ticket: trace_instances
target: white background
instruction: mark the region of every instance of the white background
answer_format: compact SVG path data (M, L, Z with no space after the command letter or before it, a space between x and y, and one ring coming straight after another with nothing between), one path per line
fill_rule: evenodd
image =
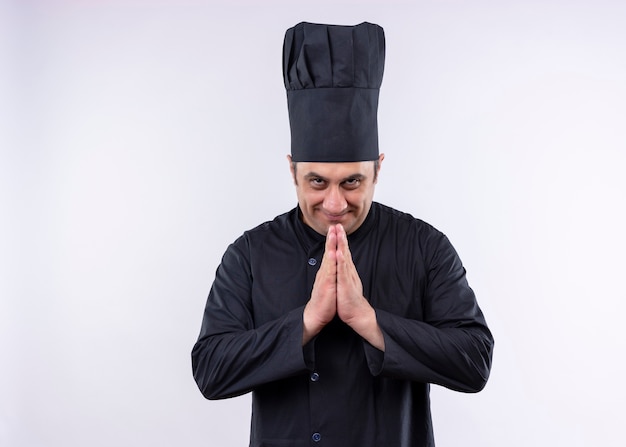
M280 61L284 31L300 21L355 25L367 19L386 29L387 61L379 112L381 148L386 154L376 199L432 223L450 237L460 254L497 341L492 376L483 393L468 395L433 387L433 411L438 447L469 446L623 446L625 354L624 316L626 117L626 5L622 0L458 1L174 1L17 0L0 2L0 445L10 447L245 446L248 438L250 396L211 402L203 399L191 376L190 351L198 334L204 302L223 251L242 232L295 206L295 194L288 174L289 129Z

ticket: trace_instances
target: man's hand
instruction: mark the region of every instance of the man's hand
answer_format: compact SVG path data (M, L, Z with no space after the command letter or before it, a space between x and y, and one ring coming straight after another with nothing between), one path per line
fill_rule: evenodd
M328 231L327 235L324 255L313 286L311 297L304 310L303 319L303 345L307 343L320 332L322 328L332 320L336 314L337 310L337 231L335 226L331 226Z
M376 319L375 311L363 295L362 283L352 259L348 244L346 231L341 224L329 228L327 235L324 255L313 286L311 297L304 310L303 319L303 345L307 343L314 337L337 315L357 333L375 347L384 352L384 338Z
M384 352L384 338L381 330L377 323L375 311L363 295L362 283L352 259L345 230L341 225L336 225L337 248L335 256L337 260L337 313L342 320L372 345Z

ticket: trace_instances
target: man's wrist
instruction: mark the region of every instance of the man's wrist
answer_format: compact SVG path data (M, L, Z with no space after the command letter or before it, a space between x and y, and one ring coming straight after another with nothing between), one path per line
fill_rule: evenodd
M384 344L384 336L377 321L375 308L369 307L362 317L352 321L350 325L360 336L373 346L384 352L385 345Z
M304 309L302 318L303 320L303 333L302 346L306 345L310 341L320 332L323 327L316 319L311 317L309 309L307 304Z

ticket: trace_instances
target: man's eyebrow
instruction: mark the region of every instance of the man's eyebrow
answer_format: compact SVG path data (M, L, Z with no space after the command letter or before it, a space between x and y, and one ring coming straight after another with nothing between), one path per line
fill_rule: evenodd
M342 179L341 178L341 182L343 182L349 180L362 180L366 178L367 176L361 173L355 173L350 175L349 175ZM325 181L329 180L325 177L315 172L312 171L304 175L304 177L307 180L315 178L317 178L321 179Z
M366 178L367 178L367 176L361 173L356 173L354 174L349 176L344 179L345 180L343 181L352 179L357 180L362 180Z
M325 177L312 171L304 175L305 180L306 179L319 178L324 180L328 180Z

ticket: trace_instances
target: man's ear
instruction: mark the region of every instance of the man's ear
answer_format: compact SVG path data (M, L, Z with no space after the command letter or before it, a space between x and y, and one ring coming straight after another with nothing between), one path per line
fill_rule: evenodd
M289 164L289 168L295 185L297 185L296 173L295 164L292 160L291 154L290 156L288 153L287 157Z
M377 183L378 179L378 178L382 164L383 161L385 157L385 154L383 153L382 152L379 156L377 165L376 166L376 171L374 174L374 183Z

